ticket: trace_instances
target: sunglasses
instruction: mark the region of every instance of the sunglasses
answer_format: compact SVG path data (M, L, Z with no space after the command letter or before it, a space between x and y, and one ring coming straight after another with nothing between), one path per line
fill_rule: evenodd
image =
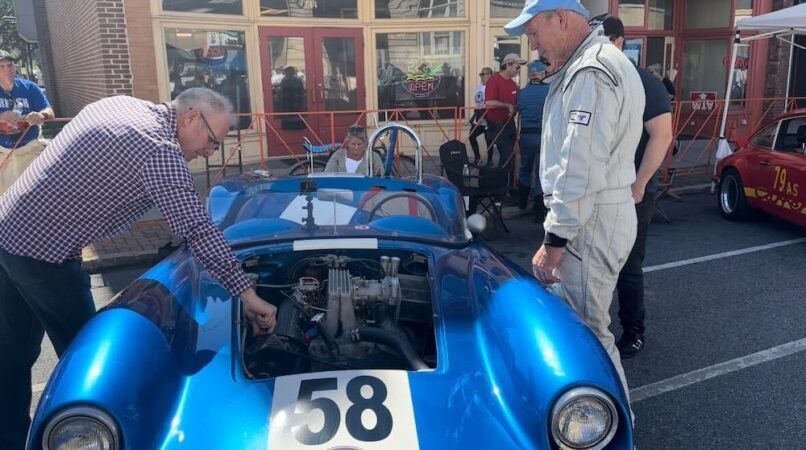
M221 142L217 139L204 114L200 112L200 116L207 130L208 136L208 145L212 148L218 148L221 146Z
M489 73L483 72L478 74L480 75L478 76L488 76L493 74L491 73Z

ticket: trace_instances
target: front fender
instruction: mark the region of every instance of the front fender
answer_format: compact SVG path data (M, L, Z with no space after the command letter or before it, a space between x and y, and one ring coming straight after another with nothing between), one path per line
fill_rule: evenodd
M173 408L182 378L179 368L162 333L150 320L130 310L118 308L104 311L92 319L82 330L58 364L40 400L30 434L29 449L41 449L42 435L49 419L64 408L75 405L91 405L102 409L113 417L121 433L121 441L125 448L156 448L160 437L165 434L170 422L168 419Z
M608 394L614 402L618 411L620 427L615 439L618 447L631 448L631 425L631 416L625 394L618 375L608 355L594 334L566 304L529 279L511 279L494 292L485 314L488 320L478 321L477 334L490 379L496 380L500 398L510 403L508 409L518 411L517 418L523 430L536 430L541 442L552 442L550 428L551 410L556 400L569 389L581 386L594 387Z

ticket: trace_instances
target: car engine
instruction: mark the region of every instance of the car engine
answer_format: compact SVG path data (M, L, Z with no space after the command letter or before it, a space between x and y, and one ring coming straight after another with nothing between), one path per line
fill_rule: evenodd
M433 313L427 261L424 256L410 252L401 255L389 254L372 257L332 254L321 254L305 256L290 264L277 255L267 255L246 264L260 296L275 303L278 309L276 331L268 338L254 338L244 332L244 371L251 377L258 378L341 369L392 369L425 370L436 366Z

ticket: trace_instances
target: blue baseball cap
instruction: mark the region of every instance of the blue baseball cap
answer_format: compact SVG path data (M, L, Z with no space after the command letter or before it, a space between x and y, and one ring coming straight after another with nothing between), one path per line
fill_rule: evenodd
M542 61L538 60L534 60L528 64L528 71L529 73L536 72L542 72L546 70L546 66Z
M530 20L541 12L564 9L576 12L582 15L587 19L590 15L589 11L581 4L579 0L528 0L520 16L509 22L504 28L508 35L516 36L524 34L525 25Z

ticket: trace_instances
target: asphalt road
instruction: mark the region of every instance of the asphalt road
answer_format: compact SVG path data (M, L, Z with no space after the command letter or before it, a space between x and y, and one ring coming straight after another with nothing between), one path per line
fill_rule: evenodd
M682 202L663 202L672 222L656 221L651 227L645 263L647 307L647 347L640 355L624 362L633 400L638 449L721 449L802 448L806 439L806 391L804 387L806 361L806 231L764 216L746 224L723 221L715 209L715 198L704 193L684 197ZM496 234L490 244L527 269L543 231L527 217L507 220L512 232ZM139 268L93 276L93 294L99 307L106 303L119 289L145 269ZM35 402L55 363L55 357L47 341L34 371ZM612 328L617 337L621 331L617 324Z

